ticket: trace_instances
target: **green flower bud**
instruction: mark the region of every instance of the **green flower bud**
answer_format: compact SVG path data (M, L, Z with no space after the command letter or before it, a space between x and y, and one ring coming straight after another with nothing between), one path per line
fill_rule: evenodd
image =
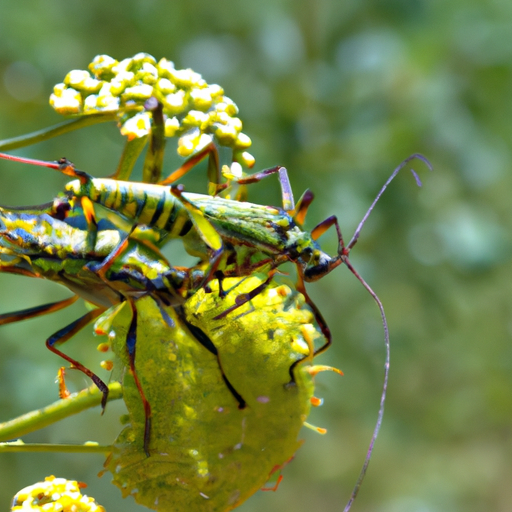
M176 93L172 93L166 96L163 100L164 108L165 112L169 115L173 115L182 113L185 107L185 91L179 89Z
M196 128L181 137L178 142L178 154L183 157L187 157L191 155L194 151L199 143L200 135L200 131Z
M157 82L156 83L156 88L162 92L165 95L173 93L176 91L176 86L167 78L159 78Z
M252 141L251 140L247 135L243 133L239 133L235 146L238 149L247 148L251 146L252 145Z
M214 123L212 127L212 132L213 130L214 135L221 145L228 146L233 146L237 138L238 134L234 128L228 125L224 125L219 123Z
M172 76L175 71L174 63L164 58L163 58L157 63L157 68L159 72L159 76L163 78L171 79Z
M205 130L209 125L209 121L210 119L208 115L203 112L196 110L190 110L181 123L184 128L193 127L197 127L201 129L201 130Z
M157 82L158 78L158 72L157 68L153 65L149 63L144 62L142 68L136 75L136 79L141 81L145 84L153 85Z
M234 160L235 160L245 167L251 168L254 166L255 162L255 158L249 153L245 151L240 152L236 151L235 151L233 156Z

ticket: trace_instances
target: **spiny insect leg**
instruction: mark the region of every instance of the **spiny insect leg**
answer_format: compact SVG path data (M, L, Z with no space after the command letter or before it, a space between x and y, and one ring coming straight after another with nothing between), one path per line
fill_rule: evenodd
M33 318L54 312L64 308L74 303L79 298L77 294L67 299L30 308L14 312L2 314L0 316L0 326L19 321Z
M103 394L101 405L103 414L108 398L108 387L97 375L77 361L64 353L55 347L56 344L62 344L72 337L88 324L105 311L101 308L97 308L87 313L67 326L54 333L51 337L47 339L46 344L47 348L67 361L75 368L81 371L91 379Z
M172 173L166 178L157 184L164 185L169 185L175 182L181 178L200 162L206 158L208 158L208 179L215 187L215 195L225 187L220 182L221 180L218 151L216 146L212 141L185 161L184 164Z
M290 182L286 168L281 166L277 166L259 172L240 179L236 179L236 182L241 185L245 185L255 183L273 174L278 173L281 187L282 195L283 209L287 212L291 212L295 210L295 206L293 194Z
M106 275L108 271L112 266L115 262L118 257L121 256L128 247L130 234L120 241L116 247L112 250L104 260L98 263L89 263L85 266L94 272L107 284L109 284L109 281ZM134 230L136 226L132 227L132 231Z
M143 404L145 419L145 426L143 444L144 452L148 458L150 455L149 448L151 433L151 406L146 397L136 371L135 364L136 349L137 329L137 310L134 303L130 300L129 301L132 311L132 318L126 340L126 344L129 360L130 371L133 377Z
M212 319L217 320L221 319L225 317L230 313L243 305L251 300L259 294L268 286L277 270L273 269L275 270L270 271L268 275L266 280L261 284L249 292L238 295L235 300L235 304L224 311Z
M312 300L307 293L301 267L297 264L298 274L298 278L296 286L297 291L303 294L306 302L313 312L315 319L319 326L322 333L326 339L325 343L314 351L313 356L317 356L326 350L332 344L332 335L330 329L315 303ZM290 367L289 371L291 380L287 385L291 385L295 384L295 378L294 373L295 367L310 356L308 355L296 360Z
M171 193L181 202L188 212L198 234L206 245L208 249L215 253L222 251L223 247L222 238L208 219L206 219L201 209L183 195L184 188L181 184L177 186L171 186L170 189Z
M242 396L238 393L225 374L223 369L218 351L214 344L206 334L201 329L185 320L184 315L180 315L183 321L191 333L199 342L202 345L211 353L216 356L219 367L221 371L222 377L226 385L233 396L238 403L238 409L242 410L247 406L246 402Z
M334 225L336 229L338 240L338 253L336 257L330 258L321 272L307 272L303 277L307 282L315 281L327 274L340 265L348 256L349 250L345 245L340 227L336 216L332 215L317 225L311 232L312 240L317 240L322 235L332 226Z
M311 190L307 189L299 199L295 207L294 212L289 212L294 215L292 215L295 222L298 226L302 227L305 221L305 219L308 209L314 198L314 194Z

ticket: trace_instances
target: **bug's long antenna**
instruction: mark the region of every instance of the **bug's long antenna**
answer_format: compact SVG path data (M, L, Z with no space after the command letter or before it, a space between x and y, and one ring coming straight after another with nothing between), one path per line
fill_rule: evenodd
M375 206L387 187L402 168L413 159L418 159L424 162L431 171L434 169L428 159L419 153L415 153L407 158L399 164L385 183L379 192L359 224L353 236L345 250L350 250L354 246L367 219L373 210ZM415 171L412 168L411 171L415 179L418 186L422 186L421 181Z
M344 262L349 269L363 285L375 301L380 311L384 332L384 339L386 354L384 369L384 377L379 410L377 420L365 459L357 481L354 487L349 500L343 512L348 512L358 493L365 476L371 457L376 439L380 430L382 422L387 391L390 362L390 342L388 325L383 305L378 296L355 269L346 256Z
M383 305L378 296L354 268L350 262L348 256L350 251L357 241L363 226L378 201L387 187L402 168L410 161L414 159L418 159L424 162L431 171L433 168L427 158L420 154L416 153L408 157L398 165L379 192L356 229L348 245L344 246L343 240L339 226L335 223L338 232L338 236L340 245L339 252L342 261L361 283L370 294L378 306L381 315L384 332L384 339L386 354L384 369L384 377L379 410L375 427L364 462L357 481L354 487L350 498L345 507L344 512L348 512L358 493L365 476L371 457L376 439L381 427L384 411L389 376L390 358L390 342L388 325ZM415 171L410 169L418 185L421 186L421 182Z

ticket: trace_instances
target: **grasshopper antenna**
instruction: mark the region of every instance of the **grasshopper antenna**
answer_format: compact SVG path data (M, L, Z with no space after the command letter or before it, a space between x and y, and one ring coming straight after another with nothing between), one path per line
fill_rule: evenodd
M433 170L432 166L426 157L420 154L413 154L398 165L379 192L359 224L352 238L347 246L343 248L343 241L338 227L338 234L340 238L342 261L361 283L375 301L380 311L384 333L385 350L386 354L384 368L384 377L378 415L374 430L364 462L357 481L354 487L349 500L345 507L344 512L349 511L358 493L366 474L373 450L375 442L381 427L383 417L389 377L390 359L390 341L388 324L383 305L378 296L354 268L349 260L348 256L351 249L356 243L358 239L363 226L376 204L387 187L402 168L410 161L414 159L418 159L424 162L430 170ZM413 175L418 186L422 185L420 180L415 171L411 169Z
M377 203L387 187L403 167L409 163L412 159L418 159L424 162L431 172L434 169L428 159L419 153L415 153L410 156L400 163L390 176L381 189L367 211L357 228L349 243L344 250L347 252L355 245L359 237L361 231L366 221ZM411 172L415 179L418 186L422 186L421 180L415 171L411 168Z
M390 363L390 346L389 329L383 305L379 298L373 290L359 274L351 264L347 257L344 261L345 264L370 294L377 304L381 315L384 332L384 341L386 354L384 368L384 378L377 421L374 430L364 462L357 481L354 487L349 500L343 512L348 512L359 491L366 474L373 450L376 439L380 430L384 413L384 409L387 392Z

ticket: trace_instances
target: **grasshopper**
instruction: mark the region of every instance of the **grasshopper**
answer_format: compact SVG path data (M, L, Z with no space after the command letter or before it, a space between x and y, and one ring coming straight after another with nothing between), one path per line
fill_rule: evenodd
M45 213L39 215L27 210L10 211L0 207L0 271L45 278L60 283L73 291L76 295L68 299L16 312L0 315L0 325L39 316L59 310L75 302L79 296L97 307L47 338L46 344L49 349L91 378L103 394L102 405L103 410L108 398L108 387L96 374L56 347L69 339L93 320L107 319L115 315L120 305L127 301L131 304L133 315L129 328L126 343L130 371L133 375L143 403L147 422L144 443L145 451L149 453L151 409L138 378L135 366L137 323L135 301L149 294L160 308L164 322L172 329L175 322L165 313L165 307L174 306L180 316L181 305L204 277L200 268L188 269L171 267L158 250L129 237L125 237L115 230L99 230L94 250L90 250L88 242L88 232L71 226ZM205 333L180 317L192 336L216 357L224 382L235 399L240 409L245 408L246 402L231 384L224 373L217 348ZM61 381L61 390L66 388ZM96 328L96 334L103 333Z
M190 169L190 165L176 171L159 185L95 178L76 168L66 158L54 163L17 157L0 153L0 157L55 169L76 179L65 186L66 193L73 198L80 198L92 231L96 230L93 203L114 211L134 223L147 226L153 234L153 242L160 246L168 239L181 238L187 251L210 263L205 276L203 287L215 276L221 278L230 261L235 263L230 274L244 276L259 271L266 271L270 279L279 265L289 261L296 265L298 277L297 287L313 310L327 341L315 351L315 355L325 351L331 343L331 333L319 310L307 294L305 283L319 280L344 262L360 281L362 280L349 261L349 253L358 240L362 227L384 191L401 169L413 159L420 159L431 169L429 161L420 154L413 154L402 162L393 172L379 192L361 221L349 243L345 244L337 218L333 215L324 220L309 232L302 229L308 208L315 196L308 189L295 206L287 172L284 167L276 167L234 180L240 186L260 181L270 175L277 174L281 185L283 200L282 208L237 201L215 196L187 193L179 186L167 186L171 179L181 176ZM323 251L317 241L333 225L337 231L338 249L336 256L331 256ZM239 298L240 305L249 300L261 291L261 287ZM230 313L237 305L224 311L219 318ZM220 184L218 190L225 188L227 184ZM419 177L411 170L420 186Z

